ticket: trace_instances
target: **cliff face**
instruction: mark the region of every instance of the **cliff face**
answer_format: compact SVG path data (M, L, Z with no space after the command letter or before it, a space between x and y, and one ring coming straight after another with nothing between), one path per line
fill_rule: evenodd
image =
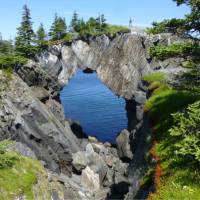
M151 72L155 69L161 69L169 66L172 61L158 62L152 61L148 53L148 48L159 43L171 43L179 39L171 36L169 41L169 35L156 36L152 37L148 36L143 36L131 34L122 34L111 40L105 35L95 38L90 38L87 42L82 40L78 40L69 45L57 45L50 47L37 56L38 61L44 70L50 75L56 78L61 86L65 85L75 73L78 68L83 70L88 68L95 71L102 82L116 94L125 98L128 100L133 99L138 88L141 83L141 77Z
M7 89L1 91L1 121L0 128L1 132L0 139L12 139L24 143L29 147L34 150L34 152L40 160L44 161L45 166L54 171L59 172L65 170L69 175L71 172L70 168L62 168L61 162L68 163L69 167L72 159L72 153L76 152L80 149L80 145L78 140L73 134L67 121L65 121L63 116L63 121L59 120L47 106L46 106L34 95L35 91L24 82L15 74L10 81ZM39 90L45 90L41 88L36 89ZM48 91L46 91L46 96L48 95ZM51 101L50 99L47 101Z
M38 57L39 62L45 71L58 78L59 83L62 85L66 84L67 82L73 75L76 72L77 68L84 69L88 68L96 71L98 76L115 94L126 98L127 99L131 99L133 95L137 88L142 76L150 72L150 66L147 60L147 53L145 48L141 37L139 36L129 34L125 34L116 37L111 41L108 37L104 36L98 37L94 39L90 39L88 43L80 40L74 42L69 46L63 45L55 46L47 50L42 52Z

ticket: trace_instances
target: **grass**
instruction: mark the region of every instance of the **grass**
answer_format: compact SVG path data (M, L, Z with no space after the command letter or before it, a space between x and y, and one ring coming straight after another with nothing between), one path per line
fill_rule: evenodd
M109 34L113 35L119 33L129 33L130 31L127 27L123 26L113 25L108 25L105 31L105 34Z
M159 91L157 88L157 92L155 92L153 96L146 102L144 110L149 112L150 118L151 116L154 120L158 120L160 118L164 118L172 113L176 112L183 108L187 105L194 102L196 99L197 101L197 97L192 94L191 92L187 91L180 91L172 89L169 89L163 90L159 88Z
M169 130L173 125L173 120L171 114L180 111L185 108L190 104L194 102L200 98L200 94L195 92L189 91L185 89L173 89L166 84L163 80L166 78L163 74L157 73L156 74L152 74L143 78L145 80L150 84L149 88L151 91L151 97L147 101L145 105L145 111L149 113L150 118L153 123L154 128L153 128L155 136L155 142L152 148L154 149L154 153L159 160L159 167L161 167L159 170L159 175L156 174L156 169L157 165L154 170L154 181L159 180L156 185L157 189L155 193L151 193L148 199L153 200L160 200L158 199L171 200L189 199L193 200L200 199L200 173L199 168L190 163L183 160L175 154L174 149L174 145L176 138L170 135ZM152 178L152 173L147 173L145 177L142 181L142 186L146 184L146 183L150 183L150 179Z
M150 83L157 82L155 83L160 83L160 82L165 80L166 76L165 73L159 72L155 72L157 73L153 73L149 75L144 76L142 79L147 82Z
M43 168L39 162L39 161L34 160L20 155L14 152L5 150L5 148L0 152L1 156L1 160L0 158L1 163L12 158L12 162L8 162L12 164L5 163L1 165L0 172L0 200L9 200L14 199L18 197L23 197L28 200L30 200L34 199L34 197L32 189L33 187L36 183L38 174L44 173L43 172ZM1 141L0 145L1 147L5 145Z

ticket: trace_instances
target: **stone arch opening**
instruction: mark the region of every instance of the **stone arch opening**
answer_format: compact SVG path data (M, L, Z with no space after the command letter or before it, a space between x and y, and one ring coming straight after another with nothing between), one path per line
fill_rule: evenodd
M127 128L127 114L125 108L126 103L124 99L118 97L100 81L95 71L88 69L83 71L79 69L66 86L61 90L60 95L61 102L64 108L65 113L65 117L74 121L79 121L76 123L72 123L78 134L81 130L77 131L78 126L79 122L83 130L86 135L93 136L104 142L109 142L115 144L117 135L124 129Z

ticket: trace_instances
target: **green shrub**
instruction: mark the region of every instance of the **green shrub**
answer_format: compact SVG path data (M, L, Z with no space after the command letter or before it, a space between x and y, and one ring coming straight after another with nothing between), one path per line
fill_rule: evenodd
M164 60L168 58L175 57L181 57L190 56L194 58L198 58L200 54L200 45L192 43L193 42L187 42L183 43L175 43L167 46L165 45L159 45L152 47L150 47L149 52L150 56L157 59L158 60Z
M151 34L168 33L173 33L173 34L177 33L178 30L180 33L180 28L184 26L185 20L181 19L172 18L174 19L166 20L165 20L161 22L154 22L152 23L153 27L152 28L148 28L147 31L147 32Z
M8 145L11 143L8 141L2 141L4 142L0 142L0 169L8 168L12 167L15 163L17 159L17 156L15 154L8 152L7 151Z
M127 27L123 26L113 25L108 25L105 30L105 32L104 30L105 34L113 34L113 35L117 33L129 33L130 31Z
M28 59L20 55L12 54L6 54L4 55L0 55L0 67L2 68L9 67L13 67L17 65L23 65L27 63Z
M197 101L189 106L185 112L178 112L174 114L173 115L174 123L175 125L169 130L171 135L175 137L176 137L176 142L175 146L176 152L179 155L191 158L191 160L195 160L199 162L200 162L200 101Z

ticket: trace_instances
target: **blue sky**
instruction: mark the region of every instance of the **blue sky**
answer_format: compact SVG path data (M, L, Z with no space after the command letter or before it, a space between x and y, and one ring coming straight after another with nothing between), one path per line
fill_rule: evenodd
M84 19L88 19L89 16L96 16L100 13L104 13L109 23L117 24L122 25L127 25L130 18L133 18L134 24L144 26L150 25L152 21L160 21L167 18L178 17L182 17L189 12L189 8L185 6L177 7L175 3L171 0L0 0L0 31L5 39L13 38L16 33L16 28L20 25L22 9L23 5L26 3L31 10L32 21L34 22L34 29L36 29L41 21L47 30L49 29L53 20L55 11L59 15L65 17L68 25L73 12L75 9Z

